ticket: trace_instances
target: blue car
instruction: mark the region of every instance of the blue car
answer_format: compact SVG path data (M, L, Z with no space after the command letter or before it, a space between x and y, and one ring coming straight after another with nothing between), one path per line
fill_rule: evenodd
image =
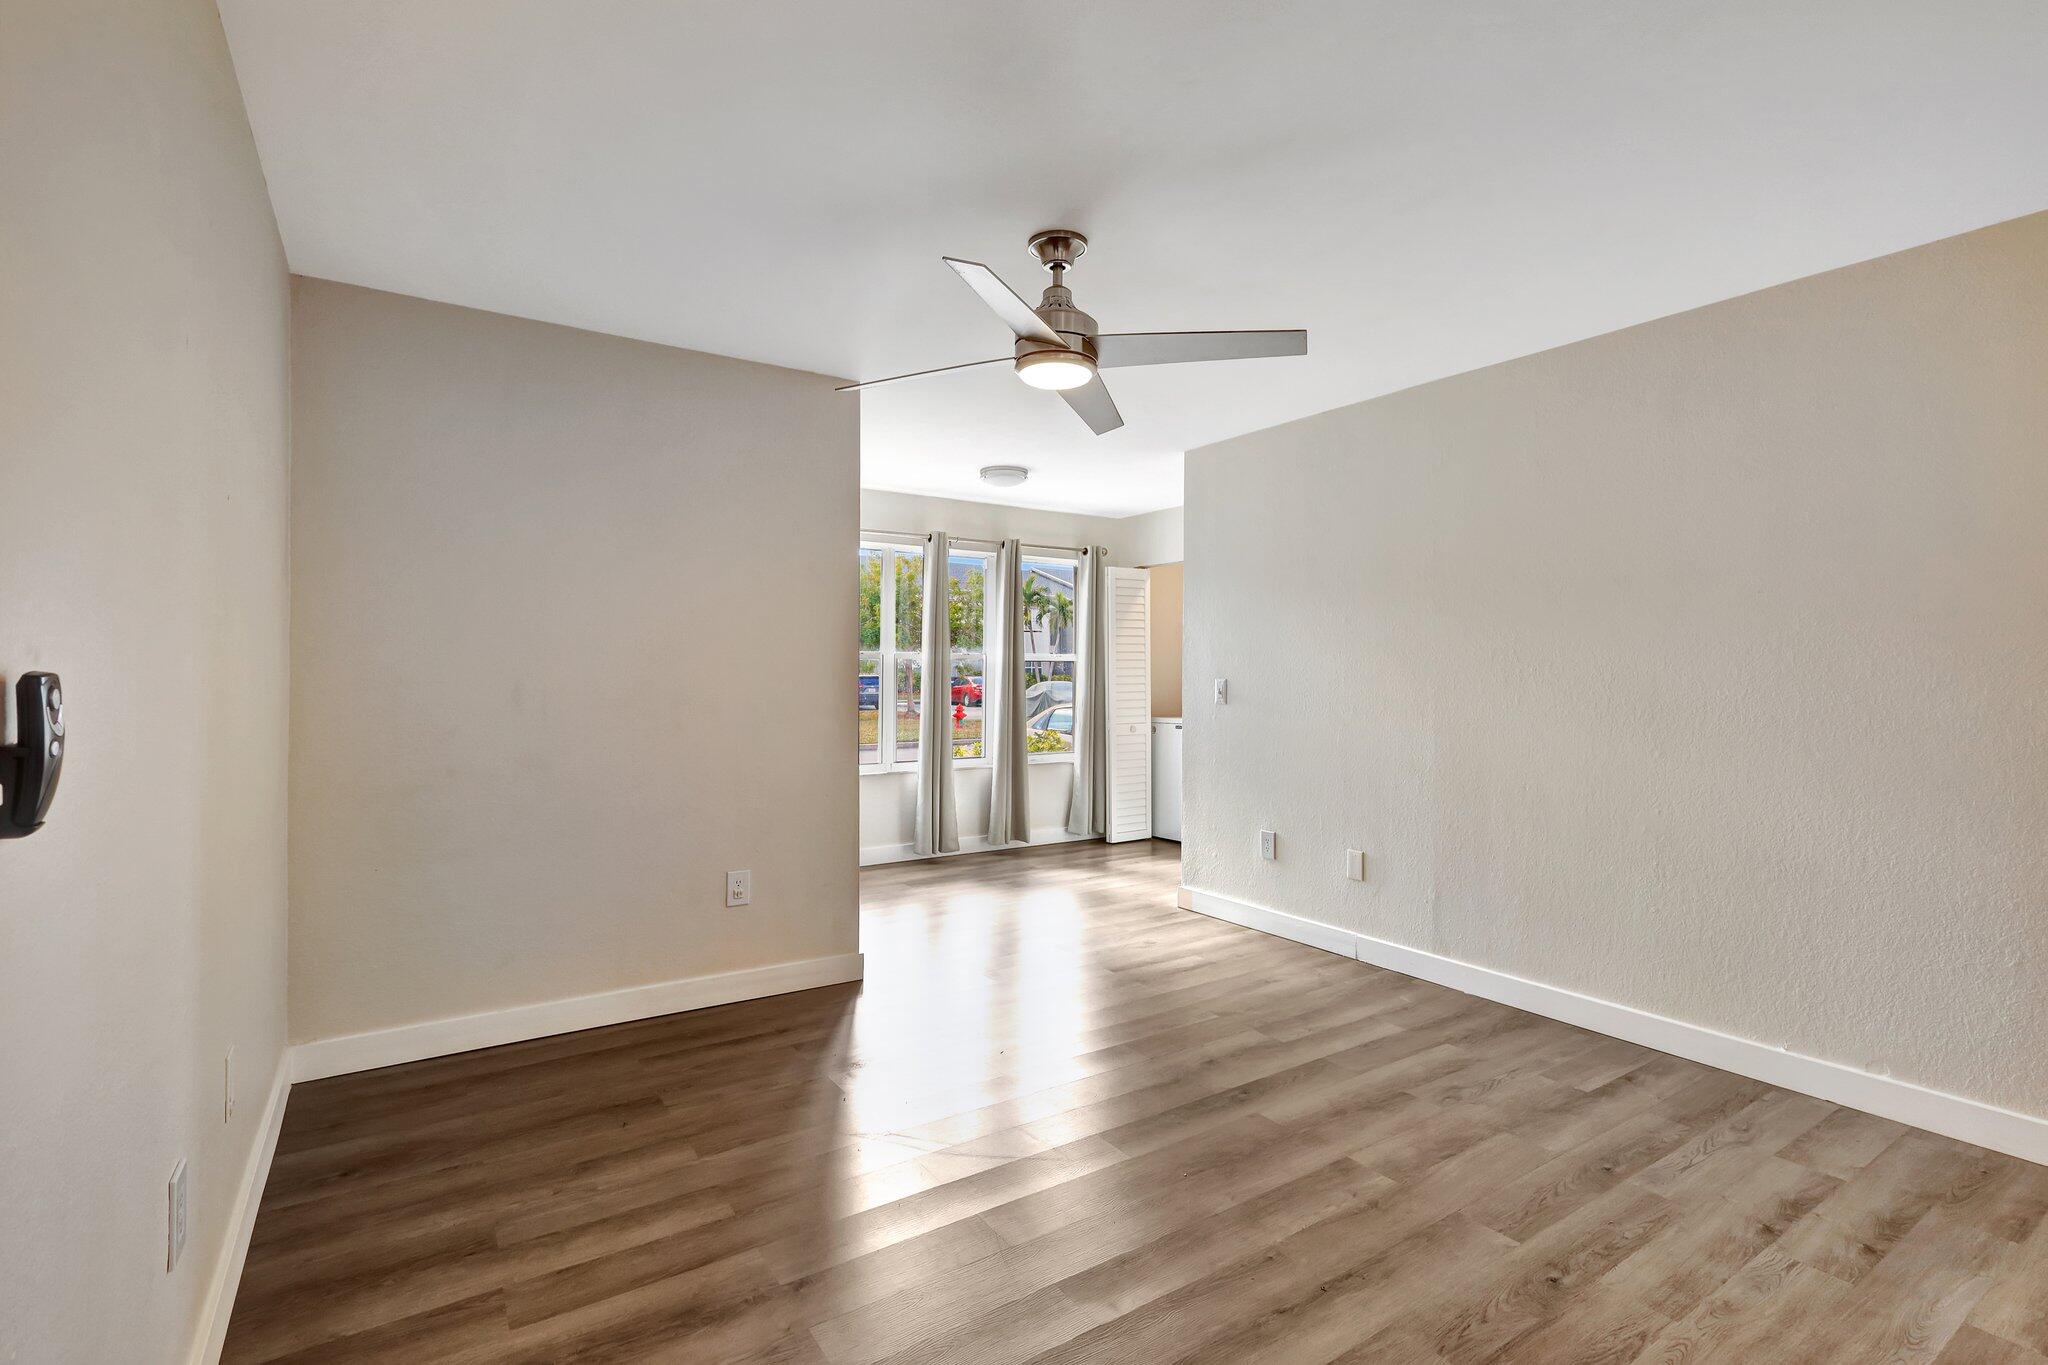
M879 675L874 673L858 675L858 709L878 709L880 698Z

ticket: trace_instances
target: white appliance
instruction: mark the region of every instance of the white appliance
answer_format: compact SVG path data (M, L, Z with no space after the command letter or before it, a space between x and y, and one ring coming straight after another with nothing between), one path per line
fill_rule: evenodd
M1152 812L1154 837L1179 841L1182 836L1183 719L1179 718L1156 718L1151 722Z

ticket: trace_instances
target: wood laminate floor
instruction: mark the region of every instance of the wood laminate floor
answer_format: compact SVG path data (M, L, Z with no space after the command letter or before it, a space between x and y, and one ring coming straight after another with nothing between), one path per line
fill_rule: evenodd
M227 1341L227 1360L462 1362L1295 1361L2044 1361L2048 1336L2048 1170L1176 909L1177 845L1074 846L886 867L862 874L868 981L295 1086Z

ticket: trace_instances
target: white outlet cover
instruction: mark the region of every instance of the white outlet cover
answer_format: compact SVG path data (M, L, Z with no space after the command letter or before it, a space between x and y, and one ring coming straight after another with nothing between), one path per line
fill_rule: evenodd
M1261 831L1260 838L1260 847L1261 857L1267 860L1277 860L1277 834L1273 831Z
M1227 704L1227 679L1219 678L1215 680L1214 699L1217 704Z
M726 905L730 908L748 906L751 902L751 870L728 871L726 889Z
M234 1047L230 1046L225 1055L223 1076L224 1084L224 1101L223 1122L233 1119L235 1108Z

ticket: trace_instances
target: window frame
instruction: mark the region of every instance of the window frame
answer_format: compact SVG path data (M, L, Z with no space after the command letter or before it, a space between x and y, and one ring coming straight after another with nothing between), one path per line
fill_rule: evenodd
M962 547L957 543L949 546L949 557L975 559L981 562L983 578L983 637L979 649L955 646L950 639L950 616L948 646L948 685L961 656L980 655L982 662L982 706L983 729L980 743L981 755L973 758L954 757L951 762L956 769L993 767L987 727L988 711L988 632L994 604L992 589L996 556L993 551ZM951 563L946 568L950 601ZM950 718L948 729L950 742Z
M1031 562L1061 564L1071 570L1076 591L1076 616L1072 641L1077 647L1079 627L1078 606L1079 555L1060 550L1032 552L1032 547L1027 546L1019 557L1019 579L1018 590L1020 594L1028 571L1026 565ZM1032 652L1028 642L1030 631L1026 630L1027 643L1023 658L1024 667L1027 672L1033 663L1066 663L1076 678L1076 695L1074 705L1078 705L1078 652L1058 653ZM1062 752L1026 754L1030 765L1076 763L1079 755L1074 747Z
M881 565L878 610L878 649L871 651L856 646L857 663L869 652L877 656L876 676L878 681L876 762L861 762L858 742L856 746L856 764L859 775L915 771L918 765L917 759L900 759L897 741L899 659L907 655L922 664L922 646L905 651L899 644L896 578L899 560L906 552L922 559L923 547L888 538L877 538L864 534L857 547L856 565L867 551L879 554Z
M881 649L870 651L856 647L856 657L874 652L878 657L877 762L861 763L856 745L856 767L859 776L918 771L922 757L906 760L897 756L897 693L898 659L909 656L923 666L921 645L908 649L898 646L895 579L899 557L906 553L922 559L926 551L923 537L895 533L863 531L856 552L876 552L882 556L878 627ZM984 684L982 756L975 758L954 758L953 767L970 769L994 766L987 730L990 646L988 635L994 613L996 548L989 542L966 540L949 544L949 556L980 558L984 566L984 630L981 650L949 648L950 655L981 654ZM1024 546L1019 558L1017 590L1021 593L1028 561L1062 565L1072 572L1078 600L1079 552L1061 547ZM1022 663L1064 663L1078 675L1078 652L1058 653L1032 652L1027 645ZM1076 750L1027 754L1027 765L1072 764L1079 760ZM1074 624L1076 645L1080 622Z
M856 772L862 776L918 771L922 757L901 759L897 743L898 698L898 660L908 658L923 666L923 648L898 645L896 574L902 557L924 558L927 549L920 538L894 536L884 533L862 532L856 554L873 551L883 556L878 619L880 650L855 649L857 659L872 652L878 655L878 688L877 762L861 762L858 743L856 747ZM978 654L982 657L984 731L981 757L952 759L953 768L993 767L986 730L987 700L988 623L992 614L995 555L992 550L957 544L949 546L949 558L974 558L983 562L983 638L981 650L949 647L949 684L952 658ZM943 571L950 577L950 562Z

